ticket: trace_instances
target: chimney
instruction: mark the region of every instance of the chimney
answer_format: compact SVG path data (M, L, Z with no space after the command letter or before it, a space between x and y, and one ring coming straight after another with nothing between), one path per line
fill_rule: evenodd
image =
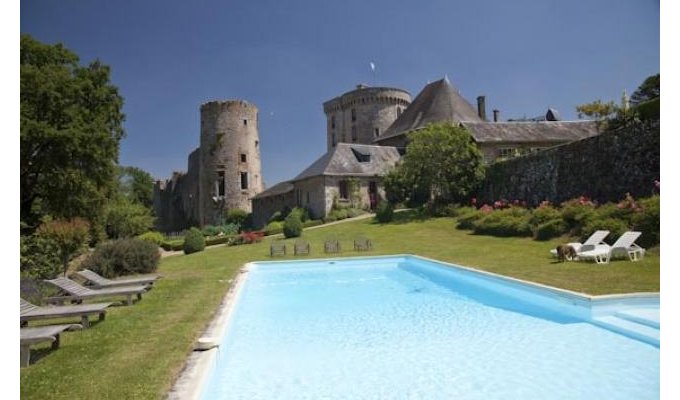
M496 109L494 109L493 112L493 118L494 122L499 122L499 117L500 111Z
M482 120L486 121L485 99L485 96L481 95L477 97L478 115Z

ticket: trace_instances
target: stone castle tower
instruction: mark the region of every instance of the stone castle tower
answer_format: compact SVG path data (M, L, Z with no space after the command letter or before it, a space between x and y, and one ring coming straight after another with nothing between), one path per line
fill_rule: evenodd
M251 212L251 198L263 190L263 181L261 173L261 162L259 146L258 119L258 110L256 106L243 100L210 101L201 105L200 156L200 163L198 176L199 208L199 220L201 224L214 224L219 223L227 209L236 208Z
M336 144L342 142L349 143L370 144L388 128L411 102L411 95L406 91L398 88L378 87L369 87L365 85L357 85L356 89L328 101L323 104L324 111L327 117L327 151L332 150Z

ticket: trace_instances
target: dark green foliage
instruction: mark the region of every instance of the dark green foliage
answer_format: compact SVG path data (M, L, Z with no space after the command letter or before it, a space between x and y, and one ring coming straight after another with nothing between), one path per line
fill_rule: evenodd
M63 269L61 258L59 256L59 247L57 242L53 238L37 235L32 235L28 236L21 236L20 245L20 274L22 278L30 278L38 280L43 279L52 279L58 276L60 271Z
M226 216L226 224L233 224L238 225L241 231L246 228L248 217L248 213L241 209L229 209Z
M572 235L578 236L582 234L583 228L586 225L597 216L597 213L594 204L586 199L581 198L579 199L575 199L562 203L561 211L563 220L565 221Z
M224 236L220 236L210 237L205 239L206 246L209 246L221 244L229 244L235 240L238 236L239 235L222 235Z
M110 278L131 274L137 274L150 273L156 271L160 257L158 247L153 243L135 238L107 241L99 244L95 249L81 264L81 268L92 270L103 276Z
M271 215L268 222L282 222L287 214L285 216L284 213L281 211L276 211L275 213Z
M165 240L160 246L160 247L167 251L179 251L183 250L184 246L184 239L182 238L183 239Z
M165 241L165 237L162 233L153 231L149 231L137 236L138 239L150 242L155 244L159 246Z
M645 80L635 91L631 96L630 101L632 105L636 105L650 100L655 99L660 97L660 74L656 74L648 77Z
M562 220L562 213L556 208L550 205L542 205L532 211L529 220L529 224L533 227L531 228L536 228L541 225L547 222L555 220Z
M302 222L299 213L291 212L285 220L283 228L284 237L289 238L294 237L298 237L302 234L303 228Z
M383 223L387 223L392 221L394 216L394 210L392 206L389 202L383 201L378 204L376 211L376 215L375 217L378 222Z
M296 207L290 211L289 215L294 214L298 216L300 218L301 222L304 222L310 219L310 213L308 209L300 207Z
M529 210L512 207L508 209L499 210L492 212L477 220L473 224L473 230L475 234L486 234L498 236L531 236L532 232L528 221L529 217Z
M647 120L660 120L660 98L656 98L639 104L636 108L640 119L644 121Z
M635 214L632 219L632 225L633 229L642 233L636 243L645 248L660 244L660 196L652 196L652 197L638 201L641 211Z
M61 259L64 275L66 275L68 268L68 263L87 248L89 226L88 222L80 218L74 218L69 220L49 220L40 225L36 232L38 236L51 239L57 246L57 253Z
M283 232L283 222L277 221L271 221L264 229L264 231L266 235L271 235L278 234Z
M585 241L592 233L598 230L609 230L610 232L605 240L611 244L625 232L629 230L628 224L621 220L610 217L601 217L599 216L589 221L584 227L580 239L581 242Z
M537 240L548 240L565 234L568 230L566 223L561 219L554 219L542 223L535 228L534 233L534 238Z
M129 166L122 166L118 168L119 186L119 190L120 194L129 199L140 204L149 209L152 209L153 205L153 193L154 179L149 173L137 167Z
M303 227L305 228L322 225L324 223L323 220L317 219L319 220L308 220L304 222L303 223Z
M184 240L183 250L185 254L189 254L202 251L205 249L206 244L205 239L202 233L198 228L192 227L187 233Z
M123 99L118 93L118 89L110 83L110 68L97 60L84 67L78 65L78 57L60 44L54 45L43 44L27 35L21 35L20 62L20 193L21 221L25 221L31 230L38 226L40 219L46 215L67 219L82 217L89 221L91 228L91 235L96 239L103 230L103 212L108 196L116 187L116 164L119 152L119 144L124 135L122 124L124 117L122 111Z
M476 221L484 217L486 214L479 210L473 207L463 207L458 210L457 221L457 228L462 229L469 230L474 229L474 225Z
M202 232L204 236L208 237L217 235L219 232L219 228L213 225L207 225L202 228Z

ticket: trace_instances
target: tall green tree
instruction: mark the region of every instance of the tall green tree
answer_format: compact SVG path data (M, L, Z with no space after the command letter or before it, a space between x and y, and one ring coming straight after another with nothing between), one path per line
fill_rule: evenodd
M123 100L115 86L110 83L110 68L97 60L84 67L79 66L78 56L60 44L52 45L44 44L27 35L22 35L20 49L20 149L21 221L34 229L45 215L62 218L84 217L101 232L103 219L103 212L107 197L116 185L116 167L119 151L119 144L124 135L122 124L125 116L122 112Z
M122 166L118 168L119 180L119 190L122 195L131 200L139 203L148 208L152 208L153 204L153 193L154 179L149 173L137 167L131 166Z
M418 197L418 194L427 193L429 199L435 203L465 200L477 187L484 177L483 157L470 134L464 127L450 124L431 124L423 129L409 134L410 142L401 163L397 165L386 181L389 185L393 185L397 193L405 194ZM386 190L390 193L390 188L386 186Z
M585 116L601 120L612 118L619 112L620 108L612 101L607 102L603 102L599 99L589 103L582 104L575 107L578 114L578 118L582 118Z
M641 85L635 90L631 96L630 101L632 105L637 105L641 103L655 98L660 97L660 74L658 74L647 77Z

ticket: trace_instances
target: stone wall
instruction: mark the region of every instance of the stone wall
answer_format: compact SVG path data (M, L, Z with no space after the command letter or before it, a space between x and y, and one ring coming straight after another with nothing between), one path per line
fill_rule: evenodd
M523 200L534 206L545 200L557 203L583 195L600 202L617 201L629 193L635 197L644 197L652 194L654 182L660 178L660 123L656 122L642 123L601 134L597 136L544 150L540 152L493 164L489 167L484 185L477 195L478 203L490 203L498 199Z

